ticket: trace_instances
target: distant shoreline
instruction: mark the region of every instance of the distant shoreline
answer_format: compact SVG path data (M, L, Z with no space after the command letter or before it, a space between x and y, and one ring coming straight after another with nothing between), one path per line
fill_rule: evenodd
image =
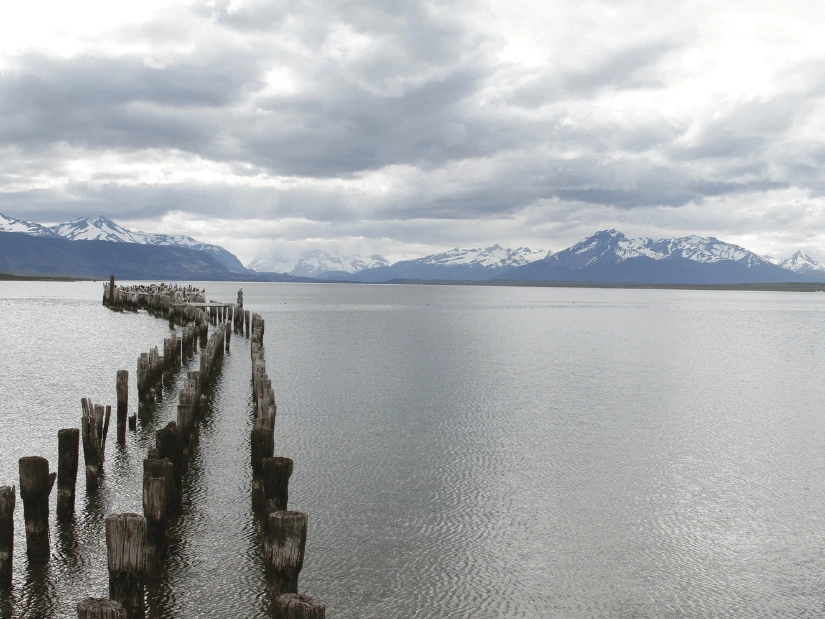
M60 281L65 282L88 281L97 281L93 278L89 277L58 276L42 275L15 275L3 273L0 273L0 281Z
M382 285L391 284L444 286L448 285L467 286L543 287L558 288L627 289L703 290L738 291L815 292L825 292L825 283L809 282L724 284L671 284L549 281L509 280L475 281L465 280L425 280L397 279L384 282L361 282L342 280L326 280L307 278L291 283L313 283ZM0 281L60 281L65 282L88 281L104 281L104 278L42 275L16 275L0 273ZM209 280L216 281L263 283L269 281L277 281L264 278ZM190 281L204 281L193 277ZM148 281L157 278L144 278ZM184 278L178 281L189 281Z
M637 283L587 282L506 280L479 281L421 280L391 280L385 284L464 285L495 286L530 287L633 289L709 290L746 291L817 292L825 292L825 283L809 282L766 283L720 284L671 284Z

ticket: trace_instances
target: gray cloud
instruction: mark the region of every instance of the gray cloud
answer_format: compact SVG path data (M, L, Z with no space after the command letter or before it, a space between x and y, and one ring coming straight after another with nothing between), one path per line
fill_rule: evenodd
M0 90L0 213L48 221L100 212L123 220L158 221L170 213L185 213L188 220L306 221L324 231L392 243L448 243L448 238L467 239L467 223L486 229L496 222L513 237L518 226L533 245L542 233L556 240L610 223L664 230L685 227L684 216L708 233L729 231L747 197L755 214L748 225L794 227L799 219L775 217L790 193L812 201L808 209L824 209L825 184L819 172L825 158L819 123L825 91L821 60L803 54L779 67L761 90L739 92L712 73L726 61L717 51L727 40L696 15L628 29L631 19L606 20L580 23L568 33L557 28L526 61L518 56L519 37L498 27L495 6L472 1L284 2L199 2L190 7L173 6L138 24L118 24L72 56L38 49L6 57ZM251 224L233 228L238 243L263 234ZM542 40L542 23L525 20L519 26L532 31L531 41ZM631 6L617 5L619 16Z

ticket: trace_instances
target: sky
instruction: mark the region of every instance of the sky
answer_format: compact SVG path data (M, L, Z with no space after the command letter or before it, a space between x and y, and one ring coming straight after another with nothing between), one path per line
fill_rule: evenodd
M617 228L629 236L712 236L781 258L801 249L825 259L825 2L619 0L563 2L530 0L162 1L75 0L71 3L29 0L4 6L0 23L0 214L47 224L102 214L133 230L184 234L226 247L247 263L261 250L293 256L310 249L381 255L397 261L454 247L525 246L559 251L599 229Z

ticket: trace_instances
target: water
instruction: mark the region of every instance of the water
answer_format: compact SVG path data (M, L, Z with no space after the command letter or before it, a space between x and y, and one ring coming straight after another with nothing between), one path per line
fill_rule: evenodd
M309 534L300 589L327 604L329 618L677 617L805 617L825 615L825 426L822 379L825 368L825 294L461 287L244 284L246 306L266 318L267 365L277 396L276 453L295 459L289 506L309 513ZM167 323L144 314L115 314L100 306L100 283L0 283L0 314L4 325L0 369L0 483L17 483L17 458L44 454L56 466L57 429L79 426L80 396L114 404L116 369L129 368L133 398L136 356L168 335ZM187 480L186 500L164 580L149 590L148 617L265 617L266 607L259 523L250 511L249 433L251 422L249 341L234 335ZM52 522L53 555L47 567L28 566L21 503L17 510L14 585L0 594L1 617L74 617L74 603L88 595L105 596L107 584L103 516L118 511L140 511L140 462L156 430L174 417L175 391L170 390L154 415L119 448L110 433L105 477L98 495L88 499L80 483L76 519L70 526ZM209 298L233 301L238 284L206 283Z

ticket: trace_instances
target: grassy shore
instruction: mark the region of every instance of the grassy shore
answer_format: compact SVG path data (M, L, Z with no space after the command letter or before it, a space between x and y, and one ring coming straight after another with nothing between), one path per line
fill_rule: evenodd
M62 281L66 282L81 281L92 281L93 278L72 277L62 276L34 275L17 275L2 273L0 273L0 281Z
M825 283L809 282L774 283L730 284L664 284L581 282L551 281L499 280L485 281L416 280L395 280L385 283L402 284L453 285L497 286L579 288L641 289L703 290L758 291L805 292L825 292Z

